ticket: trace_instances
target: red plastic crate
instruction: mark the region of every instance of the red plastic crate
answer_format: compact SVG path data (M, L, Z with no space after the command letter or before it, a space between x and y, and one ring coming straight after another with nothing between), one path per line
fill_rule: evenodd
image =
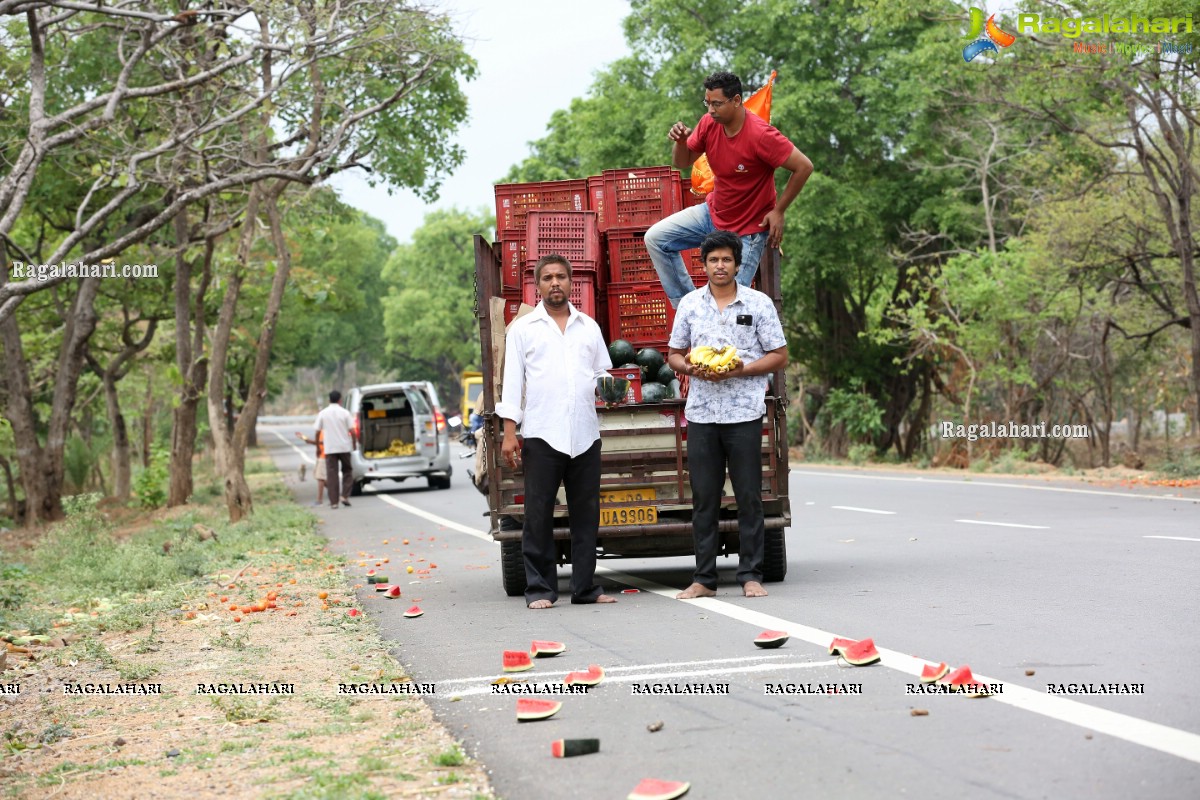
M661 350L665 356L675 314L660 283L655 282L610 283L607 292L607 313L610 340L624 339L630 342L635 348L654 347Z
M504 302L504 322L506 326L512 322L516 315L522 303L522 298L521 294L505 290L502 295Z
M630 282L657 281L658 277L644 244L645 230L609 230L606 235L606 245L609 267L609 282Z
M527 212L534 209L569 211L582 211L587 209L587 180L559 181L495 185L497 231L506 236L525 232Z
M682 208L687 208L702 204L707 201L707 195L699 195L693 192L690 179L681 179L681 186L680 184Z
M670 167L653 167L633 170L607 170L602 173L604 192L603 220L602 231L617 228L645 228L682 209L679 173Z
M593 273L574 274L568 300L581 312L595 319L597 312L597 300L596 277ZM522 297L526 304L535 305L542 300L537 288L532 269L527 269L524 276Z
M626 394L625 403L640 403L642 398L641 391L641 372L639 367L629 368L613 367L608 370L609 374L616 378L626 378L629 382L629 387ZM602 406L604 401L597 399L596 406Z
M599 230L603 231L607 229L604 210L605 204L604 179L600 176L593 176L588 178L586 182L588 202L587 209L597 212Z
M703 286L707 284L708 279L701 256L701 252L700 248L694 248L689 250L683 251L681 255L688 273L692 278L694 283L698 286Z
M563 256L571 263L573 268L596 271L600 261L600 246L597 213L593 211L561 212L538 210L530 210L527 215L525 264L536 263L543 255L556 254Z
M501 283L504 291L512 291L519 295L522 285L522 279L527 259L527 248L524 236L509 237L501 236Z

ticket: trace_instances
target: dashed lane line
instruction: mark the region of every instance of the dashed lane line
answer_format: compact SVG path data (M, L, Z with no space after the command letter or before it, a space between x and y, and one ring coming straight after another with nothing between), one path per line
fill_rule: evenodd
M1026 524L1009 523L975 520L959 519L954 522L968 524L1026 529L1035 529L1044 530L1049 529L1049 526L1030 525Z

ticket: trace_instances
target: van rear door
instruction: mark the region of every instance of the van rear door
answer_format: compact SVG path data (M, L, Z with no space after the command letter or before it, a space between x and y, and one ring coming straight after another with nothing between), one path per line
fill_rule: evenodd
M439 432L436 417L436 400L423 384L415 384L405 385L415 413L414 424L418 426L418 454L427 458L434 458L439 453Z

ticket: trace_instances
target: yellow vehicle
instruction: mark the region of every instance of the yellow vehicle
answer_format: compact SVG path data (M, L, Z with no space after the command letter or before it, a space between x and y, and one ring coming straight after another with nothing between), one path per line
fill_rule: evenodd
M464 426L467 424L476 402L482 392L483 384L483 377L482 372L472 371L464 371L461 378L462 392L460 415L464 421Z

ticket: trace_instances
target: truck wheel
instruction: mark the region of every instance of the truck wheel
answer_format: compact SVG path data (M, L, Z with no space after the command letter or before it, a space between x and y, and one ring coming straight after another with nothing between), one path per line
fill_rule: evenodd
M520 541L502 541L501 546L502 576L503 585L506 595L512 597L523 596L527 587L522 548Z
M366 481L356 481L352 483L350 494L353 497L357 497L362 495Z
M786 544L784 536L785 530L781 529L769 529L765 531L763 572L764 582L779 582L784 580L787 570Z

